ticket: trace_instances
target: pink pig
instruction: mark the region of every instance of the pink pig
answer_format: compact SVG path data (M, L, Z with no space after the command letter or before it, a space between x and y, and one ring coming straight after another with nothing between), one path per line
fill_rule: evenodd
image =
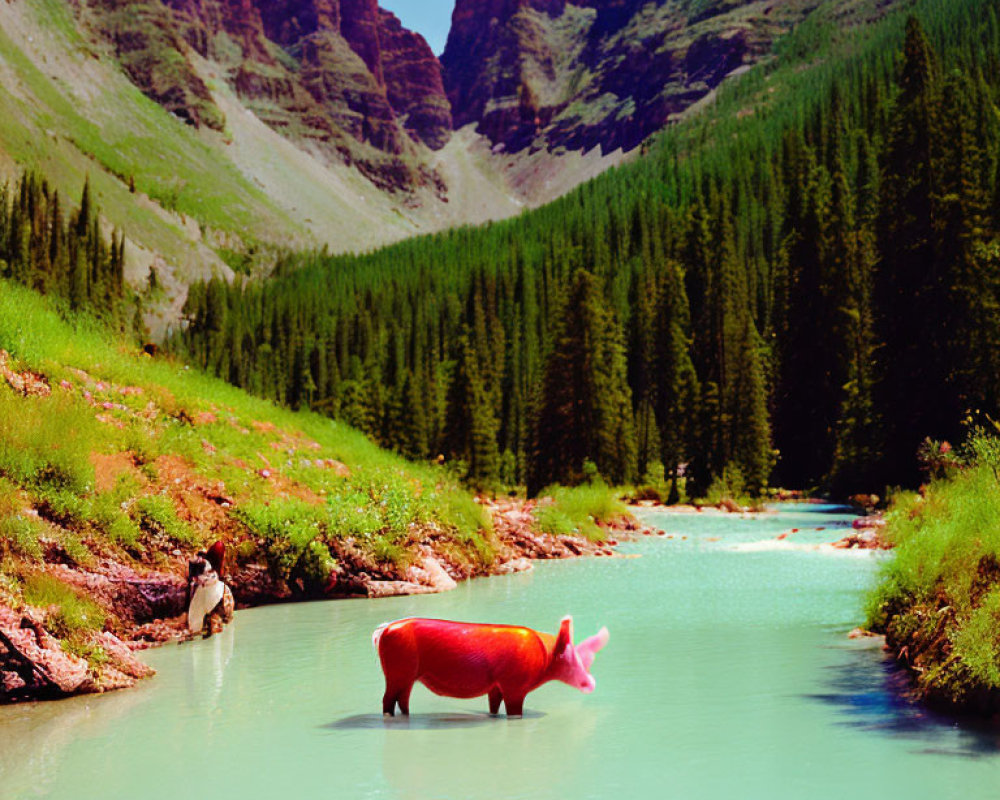
M550 680L559 680L585 693L593 692L596 683L588 671L597 652L606 645L609 635L606 627L578 645L573 645L572 617L562 618L558 635L545 634L525 627L411 618L383 624L373 633L373 643L378 653L386 683L382 713L392 716L397 702L402 714L409 714L409 698L414 682L419 681L437 695L467 699L488 694L490 714L497 714L502 699L508 716L521 716L525 695Z

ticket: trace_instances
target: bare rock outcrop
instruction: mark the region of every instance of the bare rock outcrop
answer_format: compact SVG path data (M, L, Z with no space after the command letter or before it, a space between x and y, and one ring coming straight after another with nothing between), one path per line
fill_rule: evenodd
M587 150L600 145L603 152L635 148L674 117L714 90L728 74L753 63L769 51L774 40L810 10L806 6L778 0L749 13L742 5L712 0L700 4L648 3L643 0L458 0L446 49L441 60L456 127L472 123L496 145L510 152L542 147Z
M448 141L451 131L451 114L439 62L421 35L406 30L395 16L379 8L375 0L96 0L89 15L97 32L103 36L131 79L145 94L188 123L223 130L226 121L192 62L193 52L214 63L245 104L264 122L286 137L326 154L330 159L354 165L381 188L393 191L439 182L425 167L415 142L437 150Z
M90 647L100 649L101 658L93 663L65 649L60 641L45 629L37 614L30 611L16 612L8 606L0 605L0 703L24 699L55 698L73 694L102 692L130 686L140 679L153 674L152 668L136 659L127 645L111 633L103 631L92 634L87 643Z
M440 63L423 37L404 28L396 16L384 10L380 10L379 25L379 38L383 51L382 67L389 101L410 136L421 141L433 150L438 150L448 142L452 128L451 106L445 91Z

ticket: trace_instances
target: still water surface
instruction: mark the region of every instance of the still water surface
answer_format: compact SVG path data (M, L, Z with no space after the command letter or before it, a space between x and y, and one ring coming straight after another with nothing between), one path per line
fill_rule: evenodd
M812 544L838 539L851 517L793 505L759 519L646 512L645 518L677 538L649 538L620 548L633 559L586 559L543 564L527 575L473 581L446 595L272 607L241 612L225 635L146 654L160 674L134 691L0 710L0 798L298 798L538 798L691 799L1000 798L1000 751L997 736L933 717L899 699L879 649L845 639L862 616L863 594L875 579L879 555L813 550ZM598 688L590 697L553 683L528 696L525 719L489 718L485 700L436 698L418 684L411 699L412 718L384 720L379 713L382 683L369 635L378 622L410 615L517 623L554 631L565 613L574 614L578 639L607 624L612 638L593 666ZM801 529L781 543L774 537L792 528Z

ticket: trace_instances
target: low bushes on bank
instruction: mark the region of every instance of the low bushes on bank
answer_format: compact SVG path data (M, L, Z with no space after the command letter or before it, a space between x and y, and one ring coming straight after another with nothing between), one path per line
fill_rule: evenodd
M558 486L545 490L541 495L551 497L553 502L539 505L533 513L541 530L552 535L582 535L594 541L601 541L606 536L598 523L609 523L628 516L628 510L615 491L600 479L571 488Z
M913 671L917 691L926 699L973 711L991 713L1000 710L1000 449L995 438L979 435L969 442L961 462L957 462L922 492L897 494L887 515L887 538L896 545L894 558L884 567L881 582L868 601L868 626L886 635L888 645Z

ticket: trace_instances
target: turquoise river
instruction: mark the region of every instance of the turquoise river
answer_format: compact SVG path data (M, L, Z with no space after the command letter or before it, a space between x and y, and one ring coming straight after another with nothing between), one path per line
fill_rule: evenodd
M210 640L163 648L145 655L160 673L133 691L0 709L0 798L163 798L375 798L475 800L479 798L726 799L1000 798L1000 746L997 735L927 713L901 698L901 678L889 668L876 644L848 640L884 556L814 547L840 538L851 519L828 508L792 506L759 518L643 512L644 519L675 537L650 537L619 548L634 558L574 560L540 564L531 573L474 581L444 595L277 606L240 612L230 630ZM412 615L518 623L553 632L566 613L574 614L578 639L607 625L611 641L593 664L598 689L589 697L556 683L529 694L524 719L489 718L485 698L470 701L435 697L419 685L413 692L411 718L381 718L381 675L369 638L381 621ZM775 537L797 527L783 542Z

